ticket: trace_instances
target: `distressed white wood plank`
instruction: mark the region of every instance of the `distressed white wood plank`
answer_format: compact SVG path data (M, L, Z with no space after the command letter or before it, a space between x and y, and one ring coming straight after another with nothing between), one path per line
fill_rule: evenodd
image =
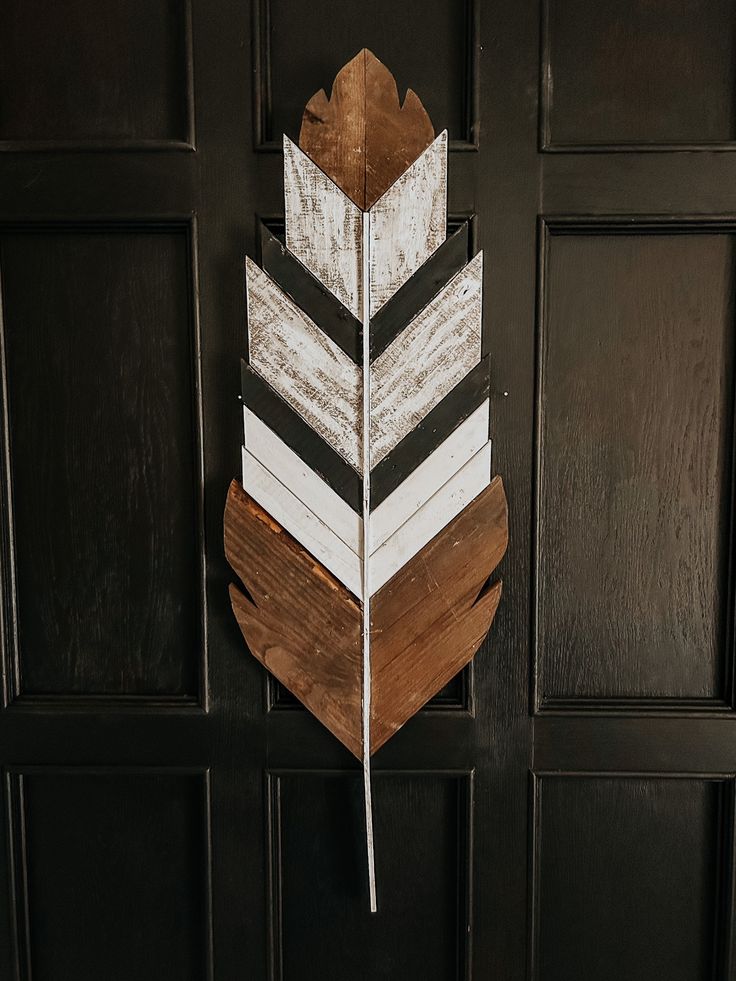
M359 470L361 466L362 396L362 380L360 368L321 330L292 301L252 260L246 259L246 266L249 350L251 366L327 441L350 463Z
M284 182L286 243L288 250L300 260L356 317L360 318L362 305L362 212L327 175L316 166L294 143L284 136Z
M489 422L489 401L485 400L474 412L443 441L372 513L371 520L370 548L373 553L409 519L488 442Z
M446 238L447 208L447 132L443 131L434 141L372 207L370 214L370 312L372 317L407 279L421 266Z
M482 253L480 253L458 273L374 362L372 370L371 467L375 465L407 435L436 404L479 362L481 354L482 312Z
M360 599L361 593L361 560L339 537L265 467L243 447L243 488L281 525L350 590Z
M405 523L382 545L371 556L371 593L375 593L404 565L476 497L490 482L491 445L489 441Z
M266 467L272 475L289 489L359 557L362 553L362 519L325 481L292 450L260 419L244 405L244 441L246 450Z

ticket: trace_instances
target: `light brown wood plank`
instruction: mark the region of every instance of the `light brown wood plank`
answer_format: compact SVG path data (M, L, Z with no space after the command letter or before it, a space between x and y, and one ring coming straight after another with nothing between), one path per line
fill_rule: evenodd
M374 752L433 696L470 660L488 632L500 598L501 583L482 589L504 554L508 543L507 506L501 478L496 476L491 484L383 587L372 600L372 698L371 747Z
M252 602L235 586L229 587L233 610L251 653L287 688L356 756L361 756L361 607L338 581L274 521L234 480L230 485L225 512L225 550L228 561L252 597Z

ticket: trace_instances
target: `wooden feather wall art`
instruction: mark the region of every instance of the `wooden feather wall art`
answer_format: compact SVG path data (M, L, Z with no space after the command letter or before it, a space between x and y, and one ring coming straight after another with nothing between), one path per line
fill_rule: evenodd
M304 112L298 146L284 136L285 242L261 226L261 265L246 259L248 361L241 363L244 418L241 482L233 479L227 498L224 529L227 559L246 590L230 585L231 605L250 652L363 763L370 905L376 911L370 756L470 661L488 632L501 596L501 584L489 581L507 546L507 507L501 477L492 478L489 430L489 360L482 350L482 253L469 258L468 223L447 235L447 131L437 135L418 97L410 89L401 105L393 75L365 49L338 72L329 100L323 90L312 97Z

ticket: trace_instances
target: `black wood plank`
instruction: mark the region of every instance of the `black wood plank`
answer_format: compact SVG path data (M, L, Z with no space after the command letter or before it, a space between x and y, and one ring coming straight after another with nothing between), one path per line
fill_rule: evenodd
M357 471L320 436L312 428L280 395L245 362L241 360L241 382L243 402L317 473L356 511L360 512L362 505L362 480Z
M263 269L294 301L301 310L322 330L358 365L362 365L362 324L297 258L290 253L282 241L261 222L260 230L261 261Z
M468 251L469 221L464 221L460 226L380 309L370 321L370 353L371 361L375 360L406 327L410 322L466 264L469 258Z
M487 355L442 401L438 403L412 431L400 441L396 447L373 468L371 475L371 507L376 508L394 490L474 411L489 394L489 359Z

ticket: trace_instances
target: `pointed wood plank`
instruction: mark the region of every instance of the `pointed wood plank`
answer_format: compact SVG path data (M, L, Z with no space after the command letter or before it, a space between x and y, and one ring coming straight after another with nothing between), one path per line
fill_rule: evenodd
M260 229L261 262L263 269L310 319L318 326L358 365L362 365L362 324L299 260L288 251L283 242L261 222Z
M482 325L482 253L479 253L430 303L391 344L372 365L371 463L373 467L402 440L441 399L480 361Z
M489 486L388 582L372 599L372 635L373 675L371 745L375 751L469 661L482 642L492 621L500 596L500 583L480 593L485 583L504 555L508 543L507 506L501 478L496 476Z
M362 751L361 724L361 609L349 592L284 531L233 481L229 490L225 513L224 542L228 561L249 592L252 601L235 586L229 587L233 610L250 652L290 691L359 759Z
M241 387L243 402L278 435L284 443L299 455L356 512L361 512L362 484L361 475L335 450L263 379L241 358Z
M447 134L445 130L373 206L370 212L370 314L372 318L390 298L432 254L446 238L447 213Z
M359 556L337 536L330 526L319 518L287 487L275 478L268 469L245 449L243 449L243 488L252 497L318 561L323 565L348 589L357 597L361 597L361 562Z
M248 453L257 459L277 480L291 491L357 555L361 555L362 543L362 519L299 455L292 450L263 422L244 405L244 446Z
M468 249L469 224L466 220L392 296L371 319L370 328L371 361L375 360L389 345L466 264L469 260Z
M284 136L284 186L287 247L340 301L355 316L360 318L362 306L362 212L296 145Z
M489 441L402 525L371 554L371 593L375 593L433 538L470 502L480 494L490 481L491 445Z
M373 468L371 476L371 507L377 507L488 397L490 382L489 368L490 360L487 354L399 443Z
M255 452L243 447L242 487L312 555L330 570L356 597L361 598L362 520L332 490L252 414L245 422ZM379 526L380 537L371 550L371 574L372 592L376 591L486 487L490 480L491 445L489 440L463 464L454 467L454 472L435 490L424 481L416 482L408 501L420 503L409 511L403 502L406 520L399 520L402 513L401 487L394 494L399 498L393 511L391 497L384 503ZM453 467L455 458L450 456L447 466ZM436 466L441 467L445 461L436 461Z
M250 364L328 442L357 470L361 461L361 430L362 380L360 370L348 356L296 306L286 294L251 260L247 258L247 303Z
M453 433L410 474L383 503L373 510L371 521L371 551L377 549L407 521L488 442L489 418L489 403L486 399Z
M299 140L300 146L360 208L368 210L433 140L434 134L431 122L416 94L410 88L401 107L395 80L389 70L368 49L364 49L340 70L333 83L330 100L322 89L309 100L304 112Z
M413 520L423 506L475 456L488 442L488 404L487 400L441 444L374 512L371 519L371 553L375 552L405 525L404 536L411 530ZM245 405L243 411L245 450L258 461L358 556L362 554L363 542L362 519L313 469ZM455 514L446 513L442 504L440 512L446 524ZM250 491L268 511L268 499L261 500L255 491ZM243 460L244 487L246 482L246 456ZM300 541L298 531L286 526ZM307 541L301 542L308 549Z

